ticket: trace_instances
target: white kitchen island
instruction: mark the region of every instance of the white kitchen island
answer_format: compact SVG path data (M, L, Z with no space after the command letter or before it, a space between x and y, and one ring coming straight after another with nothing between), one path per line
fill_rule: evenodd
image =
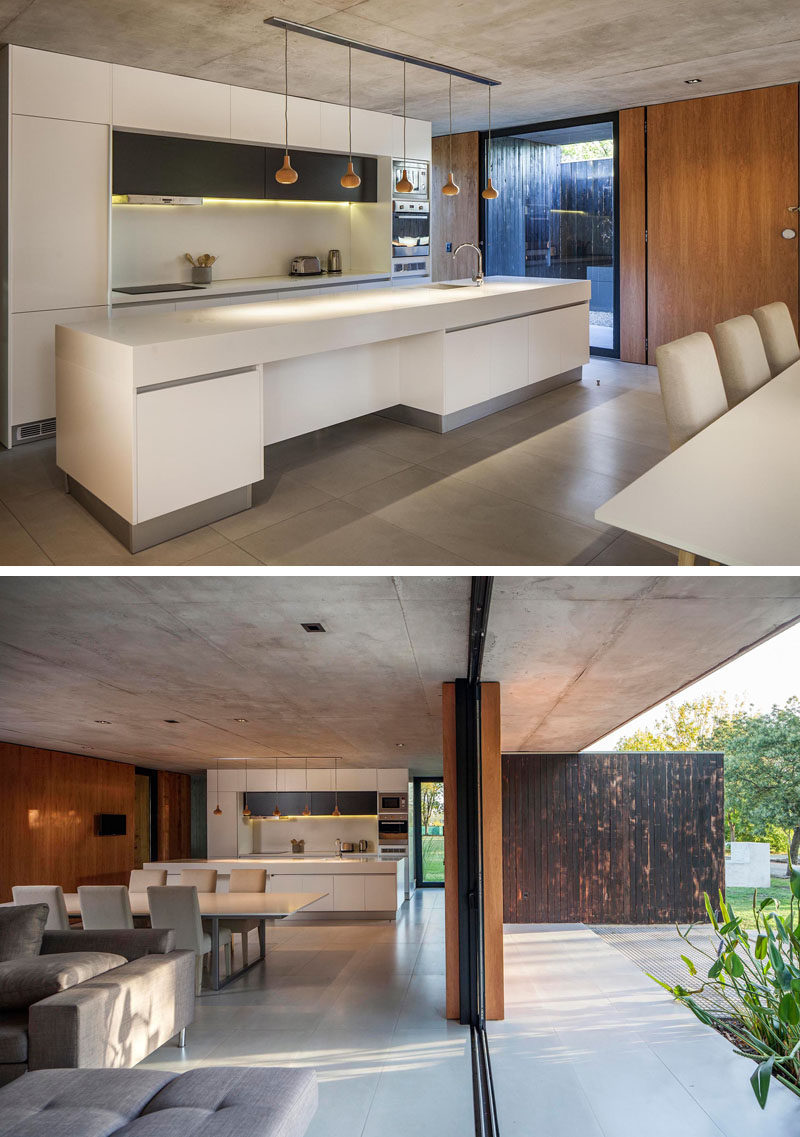
M447 431L556 386L578 380L589 357L589 282L525 278L489 278L480 288L466 281L404 289L384 288L363 292L105 319L56 328L57 460L75 497L134 552L250 507L252 485L264 477L264 446L370 413L380 413L433 431Z
M303 913L324 913L333 918L344 913L368 919L394 919L397 911L406 898L407 857L384 857L379 854L344 854L341 858L331 855L254 854L237 858L182 859L149 862L143 866L147 869L167 870L167 884L178 884L182 869L201 868L217 869L217 891L227 892L231 869L265 869L267 873L267 891L271 893L293 893L302 892L325 893L320 899L304 908Z

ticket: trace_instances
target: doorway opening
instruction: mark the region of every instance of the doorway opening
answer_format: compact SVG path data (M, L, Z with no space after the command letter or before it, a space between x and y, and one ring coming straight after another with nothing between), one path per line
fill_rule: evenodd
M417 887L444 887L444 789L442 777L415 777L414 782L414 810L415 874Z
M501 192L500 210L493 201L482 201L482 228L488 274L547 278L586 279L591 282L590 321L590 348L594 354L619 357L619 301L617 211L617 115L608 116L521 127L493 133L491 157L493 182ZM486 168L488 139L483 137L481 152L482 165Z

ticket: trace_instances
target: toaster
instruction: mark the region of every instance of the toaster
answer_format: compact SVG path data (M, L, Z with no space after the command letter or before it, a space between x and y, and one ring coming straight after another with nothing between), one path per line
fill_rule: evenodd
M322 271L320 259L316 256L303 256L294 257L291 263L291 275L320 275Z

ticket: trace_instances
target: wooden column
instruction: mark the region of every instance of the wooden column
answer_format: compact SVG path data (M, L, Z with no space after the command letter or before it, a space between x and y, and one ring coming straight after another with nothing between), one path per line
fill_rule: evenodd
M479 137L476 131L452 135L452 159L454 179L461 189L459 195L445 197L441 191L450 169L450 136L439 136L432 139L431 189L431 267L433 281L447 281L473 274L476 268L475 255L465 250L456 262L451 253L446 251L446 243L451 242L453 250L463 242L479 243L479 194L478 177L479 155Z
M645 237L646 223L645 108L639 107L621 111L619 115L619 199L620 349L620 360L633 363L646 363L646 246Z
M481 751L484 875L484 929L486 1013L488 1019L502 1019L504 1015L502 798L500 730L500 688L498 683L483 683L481 687ZM459 966L457 809L456 780L457 774L455 708L455 684L443 684L443 764L445 819L446 1010L447 1018L459 1019Z

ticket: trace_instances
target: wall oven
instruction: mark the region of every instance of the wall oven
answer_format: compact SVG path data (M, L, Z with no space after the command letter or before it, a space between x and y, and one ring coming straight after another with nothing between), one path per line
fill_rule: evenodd
M378 823L378 838L379 844L394 843L407 843L408 839L408 819L396 817L386 818L379 816Z
M392 203L392 278L404 280L410 277L430 275L430 218L429 203L425 201L410 201L394 199Z

